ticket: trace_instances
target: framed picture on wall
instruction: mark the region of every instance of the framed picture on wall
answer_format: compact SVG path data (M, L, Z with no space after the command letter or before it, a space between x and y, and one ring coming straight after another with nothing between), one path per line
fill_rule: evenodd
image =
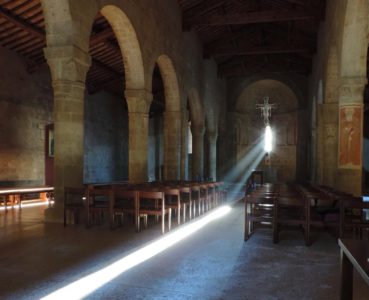
M48 131L48 156L50 157L54 157L54 130L53 128L49 128Z

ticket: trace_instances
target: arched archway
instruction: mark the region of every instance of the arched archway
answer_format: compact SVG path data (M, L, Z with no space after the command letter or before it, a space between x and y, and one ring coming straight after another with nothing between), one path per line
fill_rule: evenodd
M163 178L167 180L175 180L179 179L180 175L181 131L181 110L180 95L177 76L172 60L167 55L163 54L158 57L156 64L160 72L155 73L153 74L162 79L160 81L163 86L165 102L164 123L164 163ZM153 78L153 82L159 82ZM153 86L153 90L157 87Z
M198 92L196 88L191 88L188 93L188 98L187 107L189 111L189 124L190 124L188 137L192 137L192 154L190 157L189 162L192 166L188 169L191 169L191 176L192 180L196 180L203 179L204 175L204 141L205 125L205 121L202 103Z
M125 79L126 89L145 89L144 69L141 51L137 36L132 24L127 16L119 7L112 5L106 5L101 9L101 13L109 22L113 30L122 53L125 71Z
M261 79L250 84L241 92L236 101L236 117L235 124L241 124L241 129L236 137L236 162L240 162L246 154L250 152L252 148L264 133L264 127L263 119L256 110L256 104L263 103L263 98L267 95L270 99L270 103L276 104L276 108L272 113L271 120L271 125L274 135L274 148L269 160L262 161L259 165L259 168L264 169L270 182L278 181L289 182L296 180L297 160L298 115L299 104L298 99L292 89L283 82L272 79Z

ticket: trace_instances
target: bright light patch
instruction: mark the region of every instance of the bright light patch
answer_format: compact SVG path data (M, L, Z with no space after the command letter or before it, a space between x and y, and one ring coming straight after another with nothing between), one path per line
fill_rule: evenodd
M44 202L30 203L21 203L21 208L25 208L41 206L46 206L54 203L54 201L42 201ZM5 210L7 208L8 210L13 208L18 209L19 207L19 205L12 205L14 206L8 205L5 209L5 206L0 207L0 210Z
M265 129L265 139L264 150L269 153L270 152L272 151L273 138L273 134L270 125L267 125Z
M50 294L40 299L42 300L59 299L66 299L70 300L75 299L80 299L85 297L131 268L151 258L160 253L199 230L211 222L224 216L230 212L231 208L228 206L223 206L204 216L199 219L188 224L180 227L176 230L167 234L159 239L111 264L104 268L96 272L86 276Z

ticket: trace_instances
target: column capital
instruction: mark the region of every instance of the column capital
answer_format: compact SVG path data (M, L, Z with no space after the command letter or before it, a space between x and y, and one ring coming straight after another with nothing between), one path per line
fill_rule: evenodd
M361 77L343 77L340 79L339 96L339 103L340 107L342 105L357 104L363 103L363 94L365 86L367 83L367 79L368 78L364 77L359 76Z
M180 121L182 117L182 112L180 111L164 111L164 113L163 113L165 118L175 118L176 120L178 119Z
M90 55L77 47L73 46L61 46L59 47L48 47L44 48L44 54L47 60L48 64L50 68L51 74L54 81L62 80L65 81L74 81L85 82L87 72L91 65L92 60Z
M209 142L213 142L215 143L217 139L218 135L218 132L216 131L207 131L206 136L207 134L207 138Z
M152 93L151 93L144 89L126 89L124 93L128 106L128 111L131 113L137 112L144 113L149 113L150 107L153 97Z
M192 136L193 135L204 135L205 133L205 126L201 125L193 124L192 122L191 127Z

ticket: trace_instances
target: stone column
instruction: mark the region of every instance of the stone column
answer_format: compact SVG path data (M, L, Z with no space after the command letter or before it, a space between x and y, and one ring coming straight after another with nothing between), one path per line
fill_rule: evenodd
M187 180L188 178L187 170L188 156L188 134L189 124L188 122L189 114L187 110L186 110L182 112L181 125L181 180Z
M322 182L323 184L331 187L335 186L335 179L337 171L337 159L338 137L338 107L337 103L327 103L321 105L321 108L323 120L322 128L323 140L322 150L324 159L323 159Z
M207 132L208 145L209 149L208 166L208 172L210 179L211 177L213 181L216 181L217 161L217 139L218 135L217 132Z
M165 111L164 114L164 180L175 180L179 179L180 171L180 155L181 147L180 149L181 141L180 137L181 129L181 111Z
M192 124L191 127L192 135L193 139L192 146L193 144L192 163L192 180L203 179L204 175L204 137L205 129L203 125L198 125Z
M125 96L128 106L129 128L129 182L133 183L146 182L148 179L148 139L149 111L152 99L152 95L145 90L134 90L130 89L125 91Z
M86 74L92 61L88 54L73 46L59 47L45 48L44 52L51 71L54 96L54 173L55 203L54 208L46 211L45 216L45 221L54 222L61 222L63 218L64 187L68 186L73 187L82 186L83 182L84 158L84 104L85 82Z
M341 78L341 82L339 92L339 136L338 159L338 171L336 183L338 188L345 191L360 197L362 190L362 161L363 127L363 94L367 79L364 77Z

